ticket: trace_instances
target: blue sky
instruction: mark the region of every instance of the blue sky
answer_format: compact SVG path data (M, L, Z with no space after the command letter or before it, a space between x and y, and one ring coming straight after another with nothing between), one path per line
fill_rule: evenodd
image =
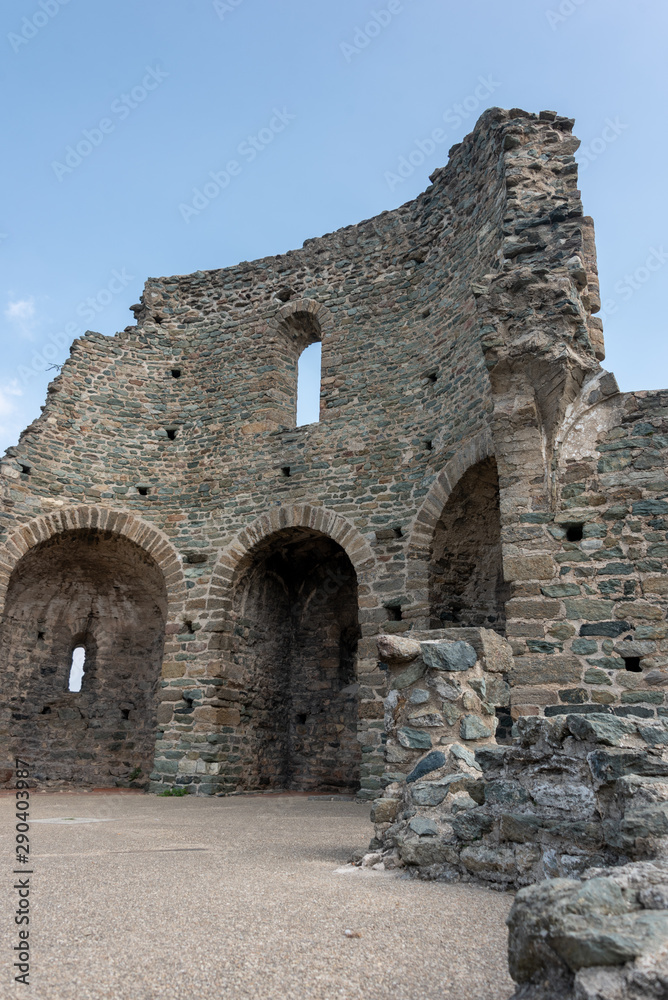
M5 153L0 163L2 199L0 210L0 451L17 441L20 430L39 414L52 372L45 369L66 359L70 339L89 328L109 335L133 322L128 307L138 300L145 278L222 267L299 247L303 240L373 216L415 197L486 106L553 109L576 118L584 210L595 217L609 367L624 390L668 387L665 291L668 272L668 212L665 193L668 7L660 0L510 0L469 0L464 4L433 0L175 0L7 0L0 12L0 80ZM448 136L409 177L396 182L398 163L441 126Z

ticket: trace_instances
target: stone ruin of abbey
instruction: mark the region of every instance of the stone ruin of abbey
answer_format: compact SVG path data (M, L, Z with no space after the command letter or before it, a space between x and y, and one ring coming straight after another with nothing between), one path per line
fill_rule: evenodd
M545 877L586 888L605 883L605 916L646 944L668 914L668 871L661 870L668 832L668 391L623 392L605 368L593 224L580 201L571 118L491 108L414 201L278 256L219 270L148 280L132 325L111 339L91 331L75 341L39 415L1 461L0 590L3 697L0 721L6 783L14 754L30 760L41 787L183 787L201 796L271 789L351 793L373 801L372 863L407 866L425 878L479 878L501 888L528 886ZM605 948L584 961L561 924L550 956L523 940L513 973L530 997L546 967L570 989L607 968ZM320 421L296 427L297 362L304 348L322 342ZM620 996L661 996L632 979L643 951L629 946L608 963L625 979ZM73 650L86 650L81 691L67 689Z

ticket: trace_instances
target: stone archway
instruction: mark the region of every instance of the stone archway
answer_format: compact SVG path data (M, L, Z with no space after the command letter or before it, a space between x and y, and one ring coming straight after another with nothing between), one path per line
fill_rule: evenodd
M430 628L456 627L484 627L503 632L505 625L505 603L511 594L503 579L498 472L495 458L489 457L478 462L467 470L451 492L435 528L430 552L429 573Z
M32 762L33 775L40 784L145 785L154 757L156 701L161 672L166 621L181 612L185 595L178 559L165 536L139 519L86 507L61 511L57 517L39 519L16 531L4 549L0 630L4 699L0 712L0 735L6 748ZM86 650L80 690L68 683L76 647Z
M374 557L369 545L347 520L326 510L301 504L272 510L248 526L222 553L211 586L212 627L230 673L242 694L245 707L240 729L242 734L239 788L288 788L304 790L351 791L359 787L362 750L358 732L369 723L361 711L357 666L370 641L360 639L360 602L370 605Z
M409 597L419 613L414 616L414 628L423 629L440 626L432 625L430 594L431 563L435 536L450 496L469 469L494 455L494 447L491 431L485 429L459 450L441 471L432 485L417 514L411 530L407 553L407 586Z

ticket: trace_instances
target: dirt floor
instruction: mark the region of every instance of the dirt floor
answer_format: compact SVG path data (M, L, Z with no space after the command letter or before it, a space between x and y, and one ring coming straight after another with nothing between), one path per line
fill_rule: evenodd
M339 871L354 849L367 844L371 831L368 804L290 796L233 797L220 799L91 793L87 794L33 794L31 801L31 859L30 988L13 981L12 947L19 942L14 920L17 892L12 886L14 797L0 796L0 825L5 860L1 911L3 947L0 964L0 997L29 997L33 1000L246 1000L506 1000L514 990L506 967L506 917L512 896L472 886L424 883L387 873L359 869Z

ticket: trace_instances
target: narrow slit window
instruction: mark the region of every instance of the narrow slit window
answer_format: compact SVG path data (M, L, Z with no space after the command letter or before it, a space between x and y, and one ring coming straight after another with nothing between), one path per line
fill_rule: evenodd
M86 655L85 646L79 645L73 650L69 677L68 688L69 692L79 692L81 691Z
M322 346L320 342L316 342L309 345L301 354L298 360L296 426L319 422L321 383L321 368Z

